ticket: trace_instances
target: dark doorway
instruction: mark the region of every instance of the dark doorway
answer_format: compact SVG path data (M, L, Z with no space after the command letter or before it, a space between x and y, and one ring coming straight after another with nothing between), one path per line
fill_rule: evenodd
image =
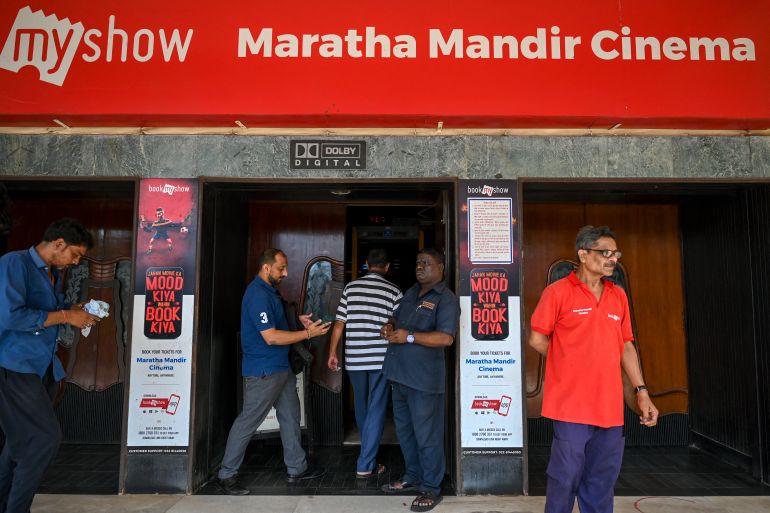
M55 409L64 437L59 452L38 490L43 493L117 494L118 490L129 332L132 297L132 267L135 199L138 179L51 178L39 179L4 177L0 183L0 194L4 203L0 233L0 248L3 252L29 248L38 243L45 229L53 221L64 216L77 218L94 236L95 246L77 267L68 269L65 279L66 301L73 303L89 299L99 299L111 304L110 316L85 338L72 328L60 328L58 355L67 373L55 402Z
M454 182L331 181L247 182L207 180L203 182L203 208L201 267L201 304L195 385L197 398L194 432L195 442L193 488L198 488L212 477L221 458L229 429L238 410L237 397L241 379L235 369L237 362L236 334L239 328L241 297L246 286L256 274L256 256L267 247L279 247L288 255L290 276L281 283L280 290L285 301L303 304L306 264L318 258L327 258L342 263L345 283L363 274L367 250L375 246L388 248L393 263L389 279L404 289L414 283L414 257L420 247L436 247L447 254L447 281L454 289ZM337 448L336 455L356 452L356 445L342 447L346 442L355 444L353 431L354 419L348 383L343 379L340 392L332 391L311 373L306 398L307 427L305 434L310 459L321 460L330 467L330 472L313 493L362 493L361 487L339 486L355 473L354 462L342 457L330 458L327 448ZM257 474L272 466L276 469L279 485L284 486L279 440L257 436L246 458L251 461L253 493L296 493L265 488ZM454 428L447 426L447 468L452 470L447 482L451 493L455 477L454 460ZM401 456L392 436L381 451L381 457L390 461ZM315 348L316 358L327 358L325 347ZM262 460L263 455L275 453L278 460ZM454 383L454 368L451 364L448 378ZM213 492L212 487L204 487L202 493ZM448 362L454 362L453 347ZM446 419L454 417L450 408ZM454 404L453 395L447 401Z
M767 215L768 185L760 183L696 182L569 181L548 183L525 180L523 184L523 293L525 330L545 282L544 269L560 258L574 259L574 238L578 228L584 224L608 225L617 232L629 281L629 293L642 366L653 397L662 415L656 428L642 429L631 410L626 408L626 435L627 457L616 489L619 494L688 494L688 489L695 495L767 492L768 475L767 407L770 390L767 383L768 309L756 298L770 278L766 261L770 219ZM541 417L543 361L527 347L527 380L530 493L543 493L545 468L551 437L550 421ZM666 461L657 475L643 482L636 479L641 461L660 458L664 453Z

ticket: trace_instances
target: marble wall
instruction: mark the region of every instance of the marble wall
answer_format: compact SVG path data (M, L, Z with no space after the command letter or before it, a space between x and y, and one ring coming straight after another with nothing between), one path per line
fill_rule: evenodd
M443 177L476 178L561 177L632 178L770 178L770 137L657 137L615 136L611 137L521 136L347 137L342 139L364 139L368 146L367 170L291 170L289 166L289 142L300 137L135 135L129 136L1 135L0 140L0 175L61 176L216 177L396 178Z

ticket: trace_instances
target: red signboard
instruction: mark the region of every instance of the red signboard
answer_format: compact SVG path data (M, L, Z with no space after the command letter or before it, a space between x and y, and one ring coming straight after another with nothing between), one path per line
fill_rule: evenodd
M709 0L595 0L587 3L570 0L515 1L503 0L283 1L232 0L218 3L186 0L146 1L3 0L0 9L0 125L51 125L54 118L70 126L118 125L153 126L244 126L361 126L474 127L609 127L621 122L623 127L766 128L770 127L770 2L763 0L732 2Z

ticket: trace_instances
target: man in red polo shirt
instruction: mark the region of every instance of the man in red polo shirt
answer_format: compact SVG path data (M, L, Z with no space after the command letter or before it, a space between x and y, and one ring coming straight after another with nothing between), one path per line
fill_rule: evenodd
M615 234L606 226L585 226L577 233L576 248L579 265L578 270L545 288L531 320L530 346L547 358L544 384L543 415L554 420L554 436L547 473L545 513L572 513L576 496L582 513L609 513L613 511L613 489L619 473L624 449L623 424L624 420L623 389L620 367L624 369L636 391L641 424L651 427L657 424L658 411L651 400L646 389L634 345L628 301L623 289L606 280L613 272L621 253L617 248Z

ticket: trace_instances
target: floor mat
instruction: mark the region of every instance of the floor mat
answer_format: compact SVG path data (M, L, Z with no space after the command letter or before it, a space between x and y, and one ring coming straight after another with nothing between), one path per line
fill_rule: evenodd
M243 464L239 472L240 483L254 495L382 495L381 486L401 478L404 468L400 447L396 445L381 445L377 462L386 466L386 472L368 479L357 479L355 470L359 447L350 445L335 447L316 447L308 455L309 464L323 466L328 470L323 477L298 484L286 484L286 470L283 462L281 447L255 441L250 444ZM222 493L212 480L196 493L215 495ZM442 486L442 494L454 495L454 488L446 479Z
M38 490L39 493L50 494L84 494L97 495L118 493L120 457L120 446L116 444L62 444L52 466L48 469Z

